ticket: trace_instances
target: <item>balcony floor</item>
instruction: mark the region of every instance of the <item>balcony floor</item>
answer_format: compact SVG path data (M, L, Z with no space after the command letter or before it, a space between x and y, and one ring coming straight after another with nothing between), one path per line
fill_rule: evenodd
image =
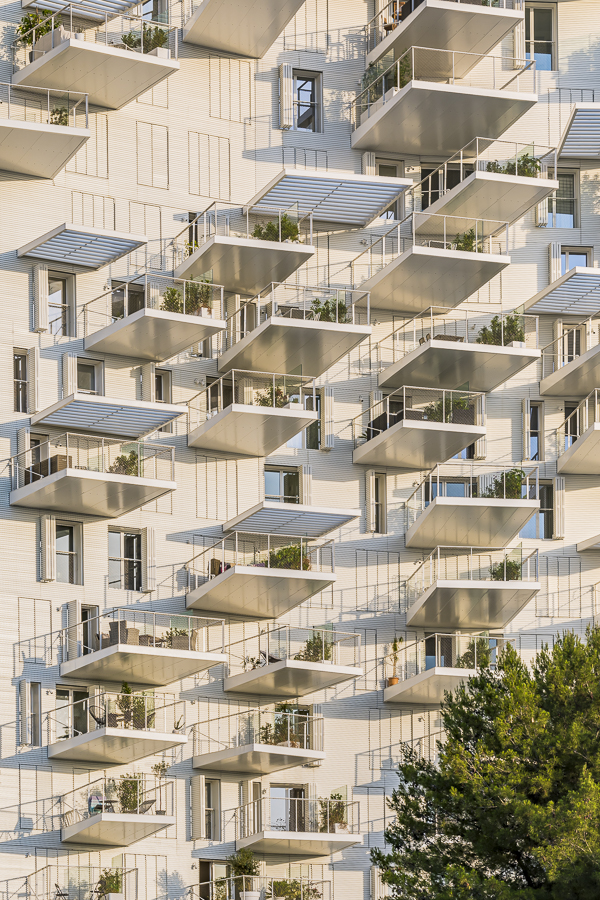
M585 397L600 384L600 343L585 352L540 381L540 395L563 397Z
M489 89L421 81L411 81L400 90L393 88L388 91L385 102L369 115L363 113L361 125L352 133L351 143L352 149L446 158L464 147L480 134L496 140L536 104L538 95L524 92Z
M296 373L318 377L371 335L371 325L340 324L272 316L219 356L218 366L219 372L226 372L233 368L249 371L267 372Z
M72 468L67 468L42 478L35 482L11 491L10 496L11 505L37 509L44 509L110 518L118 517L139 508L153 500L175 490L176 482L96 472Z
M600 475L600 423L593 423L557 460L557 473L562 474L589 475Z
M75 760L91 764L116 765L127 764L169 749L185 745L187 741L187 736L179 733L165 733L132 729L107 727L100 727L87 733L69 739L57 741L48 746L48 758L53 759Z
M407 703L411 704L440 705L444 698L445 691L453 691L469 678L476 674L476 670L461 668L441 667L437 666L401 681L396 685L384 688L384 703Z
M31 427L40 426L48 426L60 428L68 431L73 430L89 431L93 434L106 434L137 439L173 421L181 415L187 415L187 406L178 406L166 403L154 403L129 399L114 399L103 396L77 392L57 401L51 406L34 414L31 419Z
M259 694L285 698L292 698L306 695L361 676L363 672L361 667L334 665L327 663L316 663L290 659L284 659L238 675L225 677L224 684L224 691L246 694Z
M283 409L238 404L234 403L214 415L201 425L188 433L188 447L197 447L244 456L266 457L284 445L302 430L318 420L318 413L305 410L298 403Z
M60 667L61 677L72 677L94 682L126 682L136 685L163 686L227 662L228 658L225 654L173 649L164 649L125 644L116 644L62 663Z
M183 38L185 42L209 48L237 56L244 56L261 59L303 4L303 0L285 0L281 3L274 0L251 0L245 3L238 0L204 0L183 26Z
M370 440L362 444L353 451L353 464L389 466L410 469L430 469L437 464L448 460L486 434L486 428L482 426L442 423L404 419Z
M0 122L0 169L7 171L50 179L54 178L90 137L91 133L89 129L2 118Z
M360 285L361 289L371 291L371 306L415 316L430 306L453 308L472 295L510 264L510 256L499 254L477 253L414 245Z
M264 775L287 769L325 760L325 752L288 746L257 743L252 743L194 756L192 762L193 768L242 774Z
M258 854L273 854L297 856L326 856L351 846L363 843L362 835L346 833L292 832L277 831L262 831L245 838L236 840L236 850L248 847Z
M335 574L328 572L318 572L235 565L209 580L186 596L187 609L197 609L225 615L245 616L254 619L279 617L314 595L327 588L337 580Z
M165 815L100 813L68 826L61 828L61 842L66 843L72 843L93 845L103 847L114 847L129 846L177 822L175 817Z
M145 308L97 331L85 338L84 343L85 350L162 362L184 351L194 344L202 341L226 329L226 321L206 316L186 315Z
M397 388L407 385L436 388L441 385L450 389L464 386L471 391L488 392L498 387L523 369L541 358L541 350L512 346L498 346L437 339L434 337L405 355L402 359L383 370L379 377L379 388Z
M12 84L88 93L90 103L111 109L120 109L181 68L178 61L147 53L143 54L98 43L73 39L67 39L13 75Z
M361 515L361 511L357 509L344 509L333 507L318 507L310 505L263 500L250 509L223 524L223 531L238 530L253 533L277 533L288 536L302 536L312 538L318 538L349 523Z
M513 619L541 589L540 583L531 581L453 580L437 580L407 610L407 626L442 631L446 630L473 631L502 629Z
M421 513L406 532L406 548L430 549L439 546L492 547L505 547L521 530L540 506L539 501L526 499L522 500L501 499L436 497Z
M250 296L254 295L273 282L283 282L314 255L315 251L314 247L299 243L283 243L247 238L213 236L175 268L174 277L187 279L198 278L210 272L212 283L224 285L226 290Z

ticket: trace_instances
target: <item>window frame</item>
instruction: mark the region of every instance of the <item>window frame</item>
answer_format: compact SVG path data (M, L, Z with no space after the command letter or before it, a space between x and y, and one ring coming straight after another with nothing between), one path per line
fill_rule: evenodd
M296 466L291 465L289 466L265 466L264 473L264 491L265 501L285 503L294 503L301 504L302 500L302 493L301 470ZM298 480L298 490L297 499L291 499L293 495L287 495L284 493L285 487L284 479L286 474L292 474L297 476ZM279 473L279 495L267 494L266 473Z
M83 585L83 544L82 527L81 523L59 518L55 522L55 549L54 549L56 560L56 582L63 584ZM73 538L72 545L74 550L68 551L58 551L58 530L60 527L71 528ZM64 556L71 555L73 560L72 571L72 579L66 581L59 579L59 556Z
M519 539L526 540L548 541L554 539L554 519L555 509L554 486L552 481L543 480L539 484L540 509L534 513L534 514L519 533ZM542 500L543 496L548 490L550 493L550 506L542 506ZM524 533L526 529L531 528L532 523L535 523L535 537ZM540 536L540 521L542 521L542 514L550 512L550 516L544 516L543 520L544 526L544 534ZM523 489L523 496L526 500L526 487L524 484ZM530 492L535 490L535 486L530 486Z
M214 778L205 778L205 785L204 810L205 816L204 827L205 839L211 841L221 841L220 821L221 799L221 780ZM208 798L208 789L210 789L211 797L211 805L209 806L207 802Z
M544 402L536 400L530 402L529 411L529 450L528 461L537 462L543 462L545 457L544 450L544 436L545 432L544 425ZM538 446L537 458L531 454L531 444L533 433L537 434ZM532 428L532 411L535 409L538 413L538 428L534 431Z
M548 198L548 228L571 231L580 227L580 170L572 168L559 168L556 173L558 181L560 175L573 175L573 198L558 197L558 190ZM572 200L573 204L573 225L556 225L556 203L560 200Z
M532 32L533 18L533 13L537 10L549 10L551 14L551 64L550 69L538 69L536 64L536 71L553 72L558 71L558 39L557 16L557 8L556 3L550 3L526 2L524 6L525 19L524 20L524 34L525 58L528 62L535 59L535 50L533 55L527 56L527 40L526 36L527 22L528 17L530 21L530 35ZM538 44L544 44L549 42L535 40L535 34L532 42L529 38L529 43Z
M83 393L90 396L104 396L104 361L77 356L77 393ZM79 387L79 365L91 366L94 370L94 377L95 391L90 391Z
M15 412L28 413L28 397L29 393L28 378L28 356L27 351L17 349L13 349L13 404ZM22 367L20 374L25 377L17 378L17 359Z
M323 133L323 90L322 85L323 73L313 70L295 69L292 70L293 88L293 126L292 130L304 134L312 134ZM302 105L309 105L307 104L300 104L298 97L298 80L314 79L315 83L314 117L315 125L313 129L298 128L298 108Z
M579 255L585 254L587 258L586 267L593 267L593 247L588 246L582 247L578 247L574 245L561 245L561 277L573 268L568 265L568 258L571 253ZM562 265L563 255L565 255L565 272L562 271Z
M48 270L48 333L56 337L71 337L76 336L74 321L75 297L75 278L72 274L59 271L60 270ZM65 330L59 334L51 329L51 320L50 285L52 281L60 281L64 283L64 314Z
M141 531L134 529L125 529L109 527L108 532L108 580L107 585L108 589L133 591L142 592L143 574L143 562L142 535ZM125 555L125 540L128 536L135 538L135 543L139 549L139 556L130 557ZM111 555L110 534L119 535L120 553L119 557ZM119 582L118 587L111 579L111 563L119 562ZM133 578L130 585L127 581L127 576L133 572ZM128 573L128 564L130 565L131 572Z
M373 534L387 534L387 473L375 471L373 477Z

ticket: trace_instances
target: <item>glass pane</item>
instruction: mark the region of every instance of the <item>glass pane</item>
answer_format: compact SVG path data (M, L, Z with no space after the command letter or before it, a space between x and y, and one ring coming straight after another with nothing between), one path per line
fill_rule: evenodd
M57 552L73 552L73 526L56 525L56 548Z
M299 472L283 472L283 482L284 502L299 502Z
M160 374L155 374L155 400L158 402L163 402L165 398L164 397L164 377Z
M116 560L110 559L108 565L109 588L118 589L121 587L121 562L117 558Z
M66 281L63 280L49 279L49 294L48 299L50 304L61 304L66 303Z
M445 487L446 487L446 491L445 495L448 497L464 497L467 495L465 482L446 482Z
M552 45L545 43L534 43L534 56L536 63L536 69L539 71L552 71Z
M125 293L123 289L113 291L112 296L112 318L119 319L123 317L125 313Z
M108 556L114 558L120 558L121 554L121 532L108 531Z
M70 584L74 583L74 559L72 554L61 554L57 553L56 561L57 567L57 582Z
M278 499L280 494L280 471L275 472L266 470L264 474L265 480L265 494L267 498Z
M141 560L141 534L124 534L124 557L130 559Z
M77 385L79 390L90 392L95 392L95 366L78 362L77 371Z
M551 42L553 38L552 31L552 10L548 9L533 9L533 22L534 32L533 37L536 42L541 41Z
M380 177L397 177L397 166L393 165L388 165L380 164L378 168L378 173Z

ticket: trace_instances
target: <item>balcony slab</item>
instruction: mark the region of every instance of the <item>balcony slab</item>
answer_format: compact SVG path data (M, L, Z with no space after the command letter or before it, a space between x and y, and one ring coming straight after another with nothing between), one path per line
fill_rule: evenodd
M73 127L49 124L32 121L21 121L14 119L0 118L0 169L11 172L50 179L55 177L86 142L92 134L88 128Z
M388 466L411 469L429 469L441 462L447 461L471 444L485 436L486 428L482 426L444 423L403 419L378 435L362 444L353 451L353 460L355 464Z
M265 775L286 769L323 761L326 756L324 752L290 746L256 743L248 744L194 756L192 762L193 768L234 773L249 773L255 775Z
M165 733L122 728L103 727L75 737L58 741L48 746L48 755L49 759L73 760L91 764L106 765L116 765L127 764L169 749L182 746L187 743L187 736L179 733Z
M549 396L568 397L586 396L594 390L600 382L600 344L597 344L540 381L540 394Z
M516 536L540 507L539 500L520 499L505 499L436 497L421 513L409 528L406 535L406 547L411 548L429 549L437 546L504 547Z
M266 854L276 854L306 856L326 856L348 847L363 843L362 836L348 832L332 833L306 832L289 832L278 830L274 831L262 831L248 837L236 840L236 850L248 847L257 853Z
M55 427L66 431L77 430L91 431L93 433L115 435L132 438L139 438L168 424L180 416L187 414L187 407L163 403L153 403L144 401L115 399L98 395L76 392L58 401L51 406L33 415L31 419L31 427L42 426Z
M468 679L476 674L476 670L461 668L441 667L437 666L401 681L396 685L384 688L384 702L432 705L439 706L444 699L445 691L453 691Z
M111 813L104 812L84 819L72 825L65 826L61 830L61 842L92 845L103 847L115 847L128 846L152 835L176 823L176 818L172 816L162 815Z
M436 630L482 631L503 629L514 618L541 589L541 583L532 581L454 580L437 580L409 608L407 614L407 625L418 628L432 628Z
M110 646L61 663L60 670L61 677L71 677L95 683L112 682L126 682L135 685L163 686L227 662L228 658L225 654L219 653L148 647L122 643Z
M600 423L595 422L557 459L557 473L562 474L591 475L600 475Z
M303 0L250 0L246 3L241 0L204 0L185 23L183 27L183 40L188 43L205 47L238 56L244 56L261 59L303 4Z
M346 666L308 662L302 660L284 659L244 673L226 677L224 681L224 691L230 692L265 695L284 698L292 698L316 692L343 682L362 676L363 672L362 668L355 666Z
M305 410L298 404L291 404L289 408L277 408L246 405L233 403L207 420L200 426L191 430L188 435L188 447L197 447L232 453L242 456L266 457L282 446L304 429L319 420L318 413Z

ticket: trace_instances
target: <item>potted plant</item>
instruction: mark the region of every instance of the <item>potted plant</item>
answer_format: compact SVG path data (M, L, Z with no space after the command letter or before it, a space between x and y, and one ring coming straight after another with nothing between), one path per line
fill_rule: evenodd
M143 776L138 774L128 774L121 777L117 786L117 794L120 806L120 813L137 812L140 803L142 792L142 780Z
M346 812L346 805L341 793L332 792L329 799L319 799L320 811L320 816L319 831L322 833L336 833L348 831L348 826Z
M261 890L254 890L254 878L260 874L259 862L255 859L254 854L249 848L243 848L226 858L227 863L230 865L231 875L234 879L239 879L242 889L239 893L240 900L260 900Z
M301 552L301 545L291 545L286 547L281 548L276 551L270 551L269 560L269 567L274 568L309 571L311 569L311 565L309 557Z
M273 881L271 887L267 890L266 897L273 900L322 900L322 894L316 886L316 885L304 883L297 879L282 879Z
M114 462L108 469L108 473L117 474L132 476L138 476L139 458L138 454L134 449L128 454L122 454L116 457Z
M497 315L493 317L489 327L485 326L481 329L475 343L491 345L505 346L513 342L525 342L525 333L521 317L517 314L512 314L505 317L504 322L502 322L501 317Z
M141 50L145 54L151 53L155 50L166 46L168 42L168 32L164 29L157 26L153 27L144 23L143 26L143 32L137 31L132 31L122 35L122 43L129 49L133 51Z
M392 676L388 677L387 682L388 687L398 684L399 680L397 673L399 644L403 639L395 637L392 643L390 658L392 662L393 672Z
M334 298L331 298L322 300L322 302L317 299L313 300L311 304L311 310L313 318L322 322L341 323L345 323L347 319L347 307L345 302Z
M517 581L521 579L521 574L522 564L517 560L507 560L490 565L490 579L496 581Z
M175 649L188 650L190 647L189 631L185 628L171 627L164 635L168 648Z
M108 868L105 868L100 875L96 887L96 895L99 897L105 897L111 900L116 900L122 896L123 881L123 877L120 871Z
M325 632L315 631L313 635L307 639L304 646L300 652L294 656L294 660L300 660L310 662L317 662L331 661L333 646L333 641L327 639Z
M252 233L252 237L257 239L278 242L288 241L297 242L299 239L299 228L297 223L285 213L281 217L281 235L278 221L270 221L263 227L260 223L255 226Z
M514 468L495 477L491 485L481 494L482 498L513 499L521 499L523 495L523 482L525 475L524 471L519 468Z

